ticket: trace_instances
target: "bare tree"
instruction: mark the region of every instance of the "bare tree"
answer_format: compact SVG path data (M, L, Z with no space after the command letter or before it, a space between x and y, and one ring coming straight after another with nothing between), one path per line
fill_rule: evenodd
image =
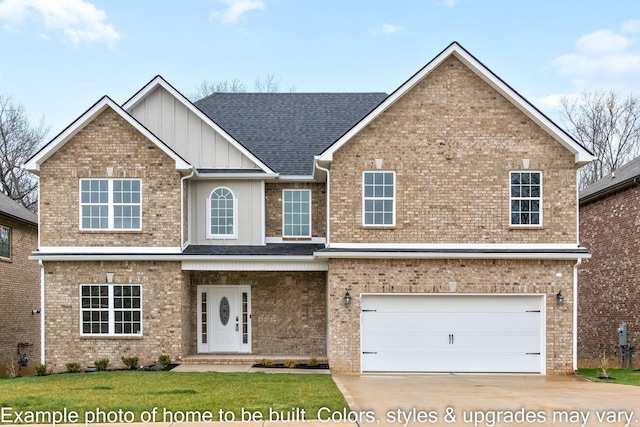
M580 187L583 188L615 170L638 155L640 151L640 98L632 94L622 100L615 92L596 91L584 94L575 100L564 96L561 101L562 108L561 113L562 120L576 140L594 153L596 160L582 169L580 177Z
M197 86L196 91L187 96L193 102L206 97L214 93L244 93L248 92L247 85L236 79L230 80L227 79L211 82L205 80ZM273 74L269 74L263 79L256 79L254 83L254 92L261 93L275 93L279 92L280 86L280 79ZM291 86L289 92L296 92L295 86Z
M23 106L19 104L14 104L10 97L0 95L0 191L34 212L37 210L37 181L25 170L21 166L36 152L49 130L45 125L43 117L34 127L29 121Z
M272 74L268 74L263 80L259 79L256 79L255 84L255 91L262 93L278 93L280 84L280 79L276 78L276 76Z

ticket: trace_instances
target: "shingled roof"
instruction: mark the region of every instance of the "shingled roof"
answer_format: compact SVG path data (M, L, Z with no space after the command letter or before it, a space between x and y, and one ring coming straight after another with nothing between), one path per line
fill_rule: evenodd
M640 178L640 157L637 157L619 168L612 173L608 174L589 186L582 190L579 195L580 203L584 203L598 199L608 194L619 190L629 185L636 185L636 181Z
M37 225L38 221L38 218L36 214L30 211L23 206L4 194L0 192L0 216L5 216L18 221L21 222L34 225Z
M282 175L311 175L313 170L313 156L322 152L352 127L387 97L387 93L215 93L194 103L198 108L270 167Z

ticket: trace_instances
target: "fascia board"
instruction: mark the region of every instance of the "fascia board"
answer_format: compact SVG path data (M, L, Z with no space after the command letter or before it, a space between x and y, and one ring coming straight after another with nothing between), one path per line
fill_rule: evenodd
M333 154L348 141L357 134L397 101L428 75L446 59L452 55L459 59L481 78L505 97L567 149L575 154L576 167L580 167L594 160L594 156L590 153L524 98L457 43L454 42L398 88L377 107L336 141L331 147L317 157L318 161L329 162L333 161Z
M40 164L44 162L98 116L108 108L113 109L116 113L157 146L166 154L175 161L176 170L187 171L193 167L174 152L145 127L136 120L124 110L108 96L104 96L89 109L34 156L26 163L25 168L30 171L36 173L40 170Z
M172 95L176 99L178 100L199 118L225 139L229 143L250 159L263 170L266 174L274 174L276 173L252 153L225 130L212 120L176 89L159 75L137 92L134 96L124 103L122 107L127 111L129 111L157 87L160 86Z

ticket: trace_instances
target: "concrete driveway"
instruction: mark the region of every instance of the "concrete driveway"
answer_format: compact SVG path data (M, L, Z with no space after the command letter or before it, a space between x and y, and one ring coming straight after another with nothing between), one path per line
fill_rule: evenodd
M390 374L336 375L334 379L345 396L352 410L347 416L360 425L401 426L586 426L640 426L640 387L590 382L575 376L508 375L444 374Z

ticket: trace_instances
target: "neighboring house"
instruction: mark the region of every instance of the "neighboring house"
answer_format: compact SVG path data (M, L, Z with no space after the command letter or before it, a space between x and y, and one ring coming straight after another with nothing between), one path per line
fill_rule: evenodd
M18 373L18 363L23 355L23 366L19 366L20 374L35 373L35 366L39 364L41 356L40 277L40 268L37 261L29 260L29 256L38 246L38 216L4 194L0 193L0 375ZM29 360L25 365L24 357Z
M573 373L575 366L575 264L589 253L578 245L576 169L592 160L592 155L455 42L390 95L378 93L292 94L215 94L193 104L158 76L121 106L104 96L26 164L40 179L41 247L31 256L44 264L46 362L56 371L72 360L86 365L105 356L118 364L120 356L138 356L145 365L164 352L177 361L193 362L198 355L218 355L223 363L239 357L327 357L333 372L390 371L444 371Z
M582 262L579 269L578 355L580 364L584 366L600 366L603 355L609 359L612 366L619 366L620 352L618 326L627 323L629 344L637 349L640 344L640 245L638 237L640 230L640 156L616 170L614 174L607 175L580 192L580 242L589 249L593 257Z

